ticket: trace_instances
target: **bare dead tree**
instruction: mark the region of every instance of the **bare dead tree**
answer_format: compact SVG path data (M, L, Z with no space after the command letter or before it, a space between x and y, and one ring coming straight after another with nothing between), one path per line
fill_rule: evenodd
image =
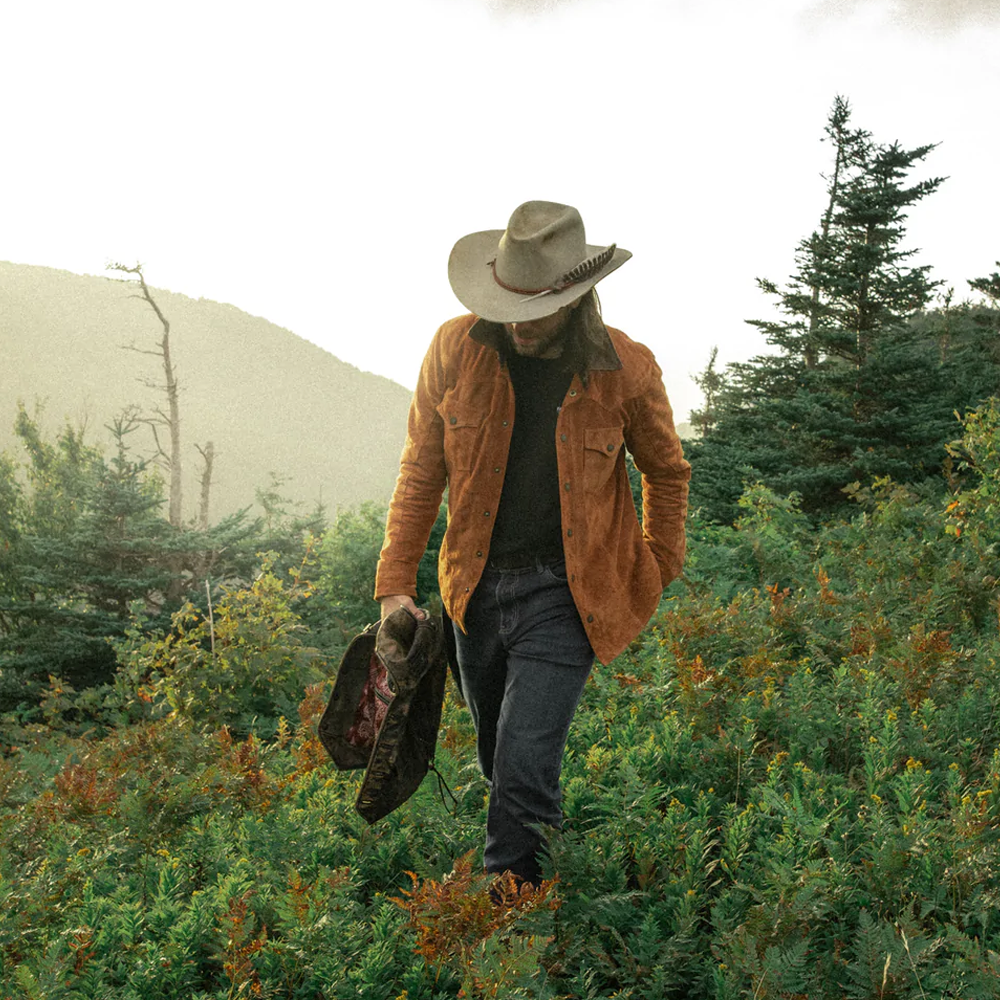
M712 346L710 353L710 358L704 370L697 375L692 376L693 380L703 392L704 401L703 408L690 411L689 420L703 439L714 429L717 418L718 398L725 385L725 375L716 369L718 346Z
M199 529L206 532L209 522L209 511L210 493L215 453L213 441L209 441L204 448L198 445L194 445L201 455L203 460L203 467L200 482Z
M182 525L182 476L179 389L175 366L171 355L170 324L151 293L145 281L141 263L130 266L119 263L110 263L108 269L138 277L141 294L134 297L143 299L153 310L162 327L162 335L158 349L154 350L143 349L135 345L124 345L126 349L160 358L164 374L164 384L143 379L145 385L166 392L167 412L160 407L154 409L155 416L145 420L152 431L156 448L156 460L169 474L169 523L179 529ZM159 428L166 428L169 438L169 453L164 447L160 439Z

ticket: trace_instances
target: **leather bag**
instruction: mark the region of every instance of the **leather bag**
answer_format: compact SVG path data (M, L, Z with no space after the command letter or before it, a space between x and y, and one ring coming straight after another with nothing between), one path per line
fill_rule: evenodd
M342 659L331 697L318 726L318 735L338 770L366 769L354 808L371 824L396 809L416 791L433 762L441 716L448 665L443 625L440 616L418 619L401 607L379 624L373 624L352 640Z

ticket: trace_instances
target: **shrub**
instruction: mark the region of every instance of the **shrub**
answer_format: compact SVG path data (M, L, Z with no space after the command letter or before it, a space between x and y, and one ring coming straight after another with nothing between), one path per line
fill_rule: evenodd
M134 697L149 704L152 716L171 711L203 728L226 727L244 736L253 730L267 737L274 735L279 717L291 718L305 688L325 676L326 661L318 650L303 643L303 628L291 602L304 591L286 588L266 562L250 587L224 590L221 600L206 615L187 604L172 616L170 632L149 638L136 626L115 647L125 668L119 675L119 691L123 691L122 681L127 677L135 684Z

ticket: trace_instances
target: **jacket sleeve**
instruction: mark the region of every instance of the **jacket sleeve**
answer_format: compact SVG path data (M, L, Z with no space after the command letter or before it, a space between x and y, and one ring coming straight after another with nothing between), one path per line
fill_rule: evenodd
M681 442L675 429L672 411L662 380L662 372L650 354L650 375L640 388L640 392L627 402L628 424L625 435L626 444L642 477L643 515L642 519L643 535L659 566L664 587L680 575L686 551L685 525L691 466L683 457Z
M386 596L405 594L417 598L417 570L439 509L447 476L443 448L443 424L438 408L446 387L444 348L446 326L438 330L424 359L408 416L407 434L400 461L400 470L389 506L383 545L377 570L374 596L377 601Z

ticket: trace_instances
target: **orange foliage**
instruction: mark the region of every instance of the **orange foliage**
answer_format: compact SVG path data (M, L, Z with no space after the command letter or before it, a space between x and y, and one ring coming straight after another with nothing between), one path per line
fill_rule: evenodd
M306 687L304 698L298 707L298 711L301 727L310 729L314 734L317 730L319 721L325 710L329 698L328 683L324 681Z
M443 727L439 736L439 745L444 749L452 751L464 749L475 745L475 735L467 729L457 726L452 725Z
M467 973L471 970L473 953L480 943L500 931L511 928L521 917L540 908L555 910L561 904L555 893L556 880L546 881L536 888L508 872L500 875L472 872L473 851L456 860L453 871L439 882L429 878L421 883L415 874L408 872L413 884L412 891L402 890L406 899L394 898L394 902L409 913L409 924L417 930L417 944L414 950L433 965L450 964Z
M829 576L822 566L818 566L815 574L820 587L819 599L821 603L830 605L839 603L839 599L835 593L829 587L830 580Z
M63 769L54 779L55 793L55 806L57 810L80 816L112 812L111 807L120 795L114 781L99 772L96 767L84 763L74 764L68 760Z
M784 588L779 591L779 584L776 583L771 585L765 585L765 590L770 594L771 600L771 609L773 614L777 614L781 612L786 601L790 597L792 592L790 588Z
M94 937L93 930L87 926L75 931L68 942L68 946L74 955L73 968L73 973L78 976L82 974L88 962L97 954L91 947L94 943Z
M328 683L322 682L306 687L305 697L298 707L300 722L296 732L296 739L292 749L296 762L296 775L306 774L328 762L328 756L318 736L318 724L326 707L328 699Z
M887 672L901 684L903 694L911 708L917 707L929 694L933 686L958 679L954 668L961 657L961 652L952 647L950 630L927 630L922 623L917 623L902 644L901 655L886 659Z
M688 701L697 692L707 689L714 689L716 680L719 676L713 668L705 664L701 655L697 653L693 659L683 656L677 656L676 663L676 676L681 695Z
M175 719L164 719L155 721L144 721L125 727L116 728L104 743L102 750L102 762L110 774L119 777L130 773L141 777L152 772L155 778L161 770L163 761L175 758L177 742L181 735Z
M215 735L222 751L220 765L222 770L237 779L236 794L242 805L267 810L279 786L266 774L262 765L260 741L252 734L241 742L234 741L231 733L226 725Z
M230 898L228 911L219 917L219 928L225 940L223 966L232 986L230 996L247 995L262 996L262 986L259 974L253 964L253 957L264 948L267 942L267 927L263 924L259 933L253 934L253 918L249 910L249 901L253 890L247 890L242 896Z
M637 693L641 694L643 690L643 684L634 674L618 672L613 675L613 679L623 688L629 688L636 689Z
M302 925L306 923L309 915L314 887L313 883L303 880L299 872L293 870L289 876L288 891L293 911L299 924Z
M851 639L851 646L850 655L872 658L884 643L892 638L892 630L885 618L879 617L873 622L859 622L851 625L850 633Z

